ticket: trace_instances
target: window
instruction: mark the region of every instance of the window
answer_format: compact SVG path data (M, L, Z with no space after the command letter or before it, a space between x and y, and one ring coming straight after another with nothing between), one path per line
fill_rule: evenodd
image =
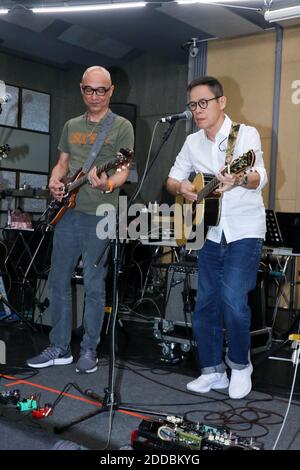
M33 219L37 219L47 206L47 200L45 196L37 198L35 190L46 188L48 180L50 144L50 118L51 98L50 94L6 84L0 80L0 96L2 100L0 119L0 146L7 144L10 148L7 158L0 160L0 192L4 191L5 198L0 200L0 223L2 227L6 224L8 211L19 207L26 212L30 212ZM27 188L28 197L19 190L23 187Z

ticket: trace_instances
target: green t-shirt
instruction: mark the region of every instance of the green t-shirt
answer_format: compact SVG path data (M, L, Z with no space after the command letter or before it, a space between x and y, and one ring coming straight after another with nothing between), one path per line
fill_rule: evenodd
M73 176L78 170L82 168L89 154L96 137L101 127L103 120L98 123L88 121L86 113L82 115L69 120L65 123L59 143L58 149L70 155L69 166L69 176ZM105 139L101 149L93 164L99 167L108 161L114 159L121 148L127 149L133 149L134 143L134 135L133 128L130 122L121 116L115 115L113 123ZM108 194L102 194L97 188L93 189L89 184L84 184L79 190L76 199L75 210L85 213L95 215L98 206L103 203L108 203L117 208L119 191L118 189ZM115 170L113 170L108 173L113 174Z

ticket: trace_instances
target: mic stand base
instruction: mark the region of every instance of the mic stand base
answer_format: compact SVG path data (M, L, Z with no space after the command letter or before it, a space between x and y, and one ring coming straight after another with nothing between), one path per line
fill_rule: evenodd
M54 427L54 431L56 434L60 434L68 430L73 426L93 417L106 412L110 412L111 410L129 412L149 415L156 416L163 418L167 418L170 414L157 412L137 408L122 406L119 402L117 395L109 392L108 388L105 389L105 394L103 398L99 397L97 398L97 402L102 404L101 408L76 418L68 423L64 425ZM96 397L96 394L92 392L92 396ZM90 392L87 396L91 396Z

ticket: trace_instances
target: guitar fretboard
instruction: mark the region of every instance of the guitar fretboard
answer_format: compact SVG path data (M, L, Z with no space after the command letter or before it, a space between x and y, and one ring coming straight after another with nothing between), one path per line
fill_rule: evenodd
M211 181L204 186L204 187L198 194L197 202L199 202L203 200L205 198L212 192L213 192L216 187L220 184L220 182L215 176Z
M86 174L77 180L67 185L67 189L69 193L70 192L86 183L88 180L88 174ZM113 168L116 164L116 159L112 159L97 169L97 173L98 177L102 172L105 172Z
M255 154L253 150L250 150L241 157L237 158L238 159L232 161L230 165L225 167L220 173L223 175L225 175L227 171L233 174L237 174L253 165L255 161ZM197 202L201 202L204 199L211 193L219 186L220 182L217 177L213 177L210 182L206 184L198 194L197 198Z

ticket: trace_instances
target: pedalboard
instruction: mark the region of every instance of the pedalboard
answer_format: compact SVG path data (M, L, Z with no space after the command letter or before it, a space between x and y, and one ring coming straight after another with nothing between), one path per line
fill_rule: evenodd
M263 444L251 438L240 437L226 428L187 421L182 418L170 416L163 420L144 420L140 423L139 428L132 433L131 440L131 444L134 450L186 451L225 450L263 450Z

